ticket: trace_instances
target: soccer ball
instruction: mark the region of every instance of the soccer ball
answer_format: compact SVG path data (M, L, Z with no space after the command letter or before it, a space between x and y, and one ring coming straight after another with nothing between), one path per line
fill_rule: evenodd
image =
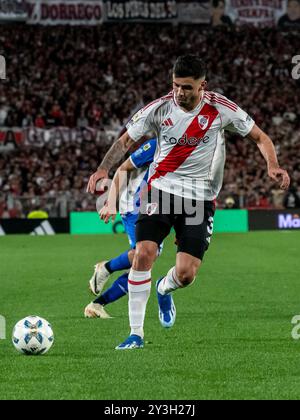
M23 354L28 355L41 355L45 354L49 351L52 346L54 342L54 336L52 328L50 324L44 319L40 317L36 316L30 316L18 322L14 328L13 332L12 339L13 344L17 351Z

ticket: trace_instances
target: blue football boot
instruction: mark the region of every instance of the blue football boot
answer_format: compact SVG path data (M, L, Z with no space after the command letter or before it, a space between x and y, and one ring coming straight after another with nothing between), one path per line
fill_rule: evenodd
M171 294L167 295L161 295L158 290L158 287L160 283L164 278L157 280L156 286L157 294L159 309L159 318L161 325L165 328L170 328L175 324L176 318L176 309L173 298Z
M144 341L140 336L136 335L130 335L124 342L117 347L116 346L116 350L125 350L140 349L144 348Z

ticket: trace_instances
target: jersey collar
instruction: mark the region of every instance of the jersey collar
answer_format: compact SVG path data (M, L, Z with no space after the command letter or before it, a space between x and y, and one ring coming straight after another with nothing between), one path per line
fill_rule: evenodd
M184 114L188 114L197 115L200 111L203 106L204 102L204 97L205 93L203 90L202 95L202 96L200 101L198 105L194 109L190 111L186 111L181 108L178 104L175 96L175 92L173 90L173 100L177 108L183 112Z

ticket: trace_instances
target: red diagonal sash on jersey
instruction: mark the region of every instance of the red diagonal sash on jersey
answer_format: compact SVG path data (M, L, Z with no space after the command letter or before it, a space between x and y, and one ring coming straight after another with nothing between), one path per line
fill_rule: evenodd
M180 167L199 145L197 144L193 146L189 145L181 145L177 144L165 158L162 162L158 164L155 174L150 178L149 183L150 188L153 180L163 177L170 172L174 172ZM182 137L186 136L188 138L204 138L209 129L216 118L219 114L216 108L208 104L205 104L198 115L195 118ZM200 128L199 119L200 116L204 116L209 118L208 126L204 130Z

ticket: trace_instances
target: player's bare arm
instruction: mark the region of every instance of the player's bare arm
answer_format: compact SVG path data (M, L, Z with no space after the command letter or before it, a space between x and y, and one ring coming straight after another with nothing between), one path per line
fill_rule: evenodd
M101 209L100 214L100 218L105 221L106 225L109 221L111 217L114 222L117 212L117 203L121 192L126 182L127 178L127 173L133 171L135 168L129 157L118 169L115 174L113 180L109 193L107 202L105 206Z
M265 133L256 125L255 125L247 137L256 143L267 163L269 176L275 181L280 184L280 188L284 190L288 190L290 183L290 178L286 170L282 169L279 164L275 147L272 141L269 136Z
M130 149L134 142L129 136L127 132L114 143L105 156L103 160L99 166L97 171L91 176L87 188L87 192L94 194L96 190L97 183L103 179L108 178L108 173L116 164L120 162L126 152ZM104 190L104 184L100 190L100 192Z

